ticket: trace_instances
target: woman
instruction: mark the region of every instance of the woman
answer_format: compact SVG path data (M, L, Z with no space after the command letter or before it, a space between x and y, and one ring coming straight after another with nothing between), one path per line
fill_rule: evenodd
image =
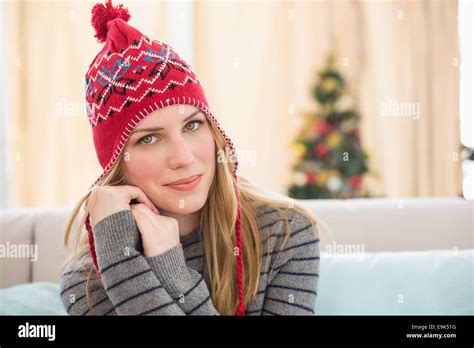
M64 240L67 247L73 224L83 206L84 212L80 226L86 225L86 234L81 228L76 232L75 250L61 276L61 298L68 313L78 315L308 315L314 314L319 271L319 241L317 228L321 225L311 213L283 198L273 198L236 175L238 165L234 145L210 111L201 86L194 72L169 45L150 39L128 24L130 14L122 6L114 7L109 0L104 5L96 4L93 9L92 21L98 40L106 44L90 65L86 77L86 94L88 117L92 127L95 147L103 172L77 204L69 219Z

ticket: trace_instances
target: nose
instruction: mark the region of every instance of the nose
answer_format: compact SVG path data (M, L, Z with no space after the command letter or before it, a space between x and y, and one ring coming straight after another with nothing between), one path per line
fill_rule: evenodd
M191 145L182 135L174 136L170 143L169 154L168 160L170 168L175 169L181 167L185 167L191 165L194 161L194 155L192 151Z

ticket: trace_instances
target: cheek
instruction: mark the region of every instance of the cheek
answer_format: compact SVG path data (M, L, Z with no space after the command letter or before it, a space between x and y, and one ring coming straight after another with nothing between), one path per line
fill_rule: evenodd
M130 160L126 161L126 165L127 177L130 184L135 184L139 182L143 183L144 180L155 179L160 176L160 168L163 168L156 159L150 158L150 156L143 156L134 154L130 156Z
M202 162L205 164L207 168L211 168L215 162L216 153L215 152L215 143L212 134L210 130L199 140L199 146L197 146L198 151L198 155Z

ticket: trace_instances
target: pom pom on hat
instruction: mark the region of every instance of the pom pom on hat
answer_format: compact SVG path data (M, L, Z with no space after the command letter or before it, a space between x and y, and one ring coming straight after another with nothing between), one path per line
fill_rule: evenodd
M107 0L105 4L98 3L94 5L91 12L92 16L91 23L95 30L95 36L98 40L98 42L102 43L106 41L108 29L107 24L108 22L117 18L121 18L127 23L131 16L127 8L124 8L122 4L115 6L112 5L112 0Z

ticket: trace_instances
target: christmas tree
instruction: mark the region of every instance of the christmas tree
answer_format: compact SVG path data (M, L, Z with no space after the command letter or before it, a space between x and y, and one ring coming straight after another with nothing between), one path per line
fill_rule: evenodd
M367 162L369 158L361 147L358 128L360 118L353 106L353 100L344 79L335 67L335 54L330 54L325 68L319 72L319 80L312 90L312 95L319 106L318 112L306 112L303 128L299 135L291 144L298 159L292 167L293 172L293 179L288 191L288 196L299 199L367 197L362 184L363 174L368 171Z

